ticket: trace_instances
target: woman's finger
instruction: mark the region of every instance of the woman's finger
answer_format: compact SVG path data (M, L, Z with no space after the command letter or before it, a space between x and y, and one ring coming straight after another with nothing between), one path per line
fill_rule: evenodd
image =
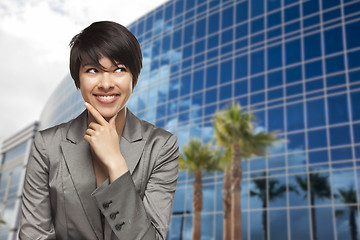
M90 104L86 102L84 103L86 104L84 104L86 108L91 114L99 124L103 125L107 123L106 121L100 113Z
M90 128L89 127L86 131L86 135L93 136L95 135L96 131Z

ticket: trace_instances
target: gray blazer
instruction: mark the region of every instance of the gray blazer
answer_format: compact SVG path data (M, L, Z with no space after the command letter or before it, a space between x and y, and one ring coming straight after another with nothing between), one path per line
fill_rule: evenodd
M121 151L127 163L129 171L110 184L108 180L97 188L90 150L90 145L83 139L87 126L87 111L85 111L74 120L37 133L29 160L26 172L23 195L22 212L19 235L20 239L55 239L59 240L102 239L107 240L124 239L128 240L137 239L165 239L169 223L177 180L179 150L176 136L151 124L139 119L127 109L127 117L120 144Z

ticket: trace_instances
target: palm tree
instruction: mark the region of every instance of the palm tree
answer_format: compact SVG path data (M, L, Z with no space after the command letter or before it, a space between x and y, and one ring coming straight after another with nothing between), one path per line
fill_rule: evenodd
M0 225L6 225L6 221L5 221L1 219L0 220Z
M351 240L357 240L357 229L356 218L357 206L353 205L348 205L349 211L349 226L351 238ZM356 190L352 187L351 186L348 190L344 189L339 189L340 197L340 199L343 203L348 204L356 204L357 202ZM344 212L343 210L340 210L336 211L336 216L342 215Z
M223 211L224 215L223 224L223 240L230 240L231 238L231 158L232 154L231 152L231 148L230 148L223 152L224 153L220 156L219 160L221 168L224 169L224 173L223 188L222 192L223 194Z
M189 171L194 173L193 201L193 227L192 240L200 240L201 236L201 221L202 199L202 171L213 171L219 169L218 165L217 152L213 150L210 144L204 145L196 139L191 139L189 143L184 146L180 159L180 168L189 170Z
M322 175L320 173L316 172L314 173L310 173L310 199L311 209L312 231L312 238L313 240L317 240L317 233L315 209L314 204L315 206L315 197L319 198L320 199L329 198L331 197L331 193L329 184L328 180L328 176ZM308 193L307 195L308 189L307 180L306 178L304 179L298 176L297 175L296 180L297 184L299 185L303 192L305 192L304 198L308 198Z
M243 112L239 104L233 104L224 111L214 114L215 121L213 123L217 143L227 149L231 148L232 153L231 170L231 217L232 221L231 228L231 239L242 240L241 202L241 198L242 166L241 157L249 160L251 156L260 155L264 155L266 151L266 147L272 144L277 139L273 133L268 133L264 132L254 133L254 123L253 125L254 115L250 112Z
M268 207L267 194L267 189L266 178L263 178L259 179L254 179L253 181L255 185L255 189L258 191L250 191L250 196L257 196L262 201L263 205L262 223L263 227L264 236L264 240L268 240L267 229L267 211ZM272 201L279 197L283 196L283 195L286 191L286 186L282 184L280 184L278 180L273 179L269 179L268 184L269 197L269 201ZM262 176L266 176L265 172ZM291 187L290 190L292 189Z

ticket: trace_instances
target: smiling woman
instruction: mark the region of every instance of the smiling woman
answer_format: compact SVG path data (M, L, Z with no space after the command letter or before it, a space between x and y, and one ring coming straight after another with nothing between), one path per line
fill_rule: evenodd
M126 104L136 84L142 65L142 57L139 45L135 37L122 25L112 22L95 22L71 40L70 71L76 86L80 90L85 103L86 110L76 118L68 122L39 132L36 136L27 168L24 186L22 212L19 235L21 239L165 239L169 223L178 174L178 142L176 136L136 117L126 108Z

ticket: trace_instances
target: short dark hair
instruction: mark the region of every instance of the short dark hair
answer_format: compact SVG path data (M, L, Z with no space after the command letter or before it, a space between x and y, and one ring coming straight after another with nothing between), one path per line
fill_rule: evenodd
M73 37L69 45L71 49L70 54L70 72L77 88L80 88L80 83L79 76L80 66L83 61L89 64L91 64L101 69L104 68L100 65L99 60L102 57L108 57L115 65L122 64L128 68L132 74L133 80L133 89L135 86L142 67L142 55L139 43L134 35L125 27L120 24L110 21L101 21L99 22L95 22Z

